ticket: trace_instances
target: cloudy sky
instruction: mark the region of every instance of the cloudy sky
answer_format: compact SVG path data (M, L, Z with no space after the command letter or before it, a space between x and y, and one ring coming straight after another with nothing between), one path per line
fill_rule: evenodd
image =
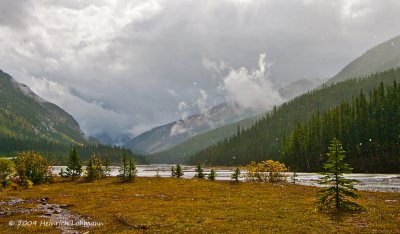
M333 76L344 66L371 47L400 34L398 23L400 19L400 1L396 0L302 0L136 0L0 0L0 68L31 88L42 97L57 104L74 116L88 136L105 132L112 136L125 133L133 136L158 125L167 123L182 117L182 113L193 112L229 100L257 106L278 103L282 101L276 94L276 88L302 78L325 78Z

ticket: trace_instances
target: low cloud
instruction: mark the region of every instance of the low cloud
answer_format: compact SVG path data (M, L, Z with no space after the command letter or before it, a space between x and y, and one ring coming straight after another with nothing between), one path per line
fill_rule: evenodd
M226 101L233 106L238 105L244 109L248 108L257 111L265 111L271 108L275 105L281 104L284 100L280 95L271 79L269 78L268 73L271 63L267 63L265 53L259 55L258 68L254 68L250 70L244 67L241 67L237 69L230 67L226 68L225 62L220 62L219 66L215 63L207 62L205 66L215 72L216 70L219 74L223 74L223 69L228 69L228 73L222 79L218 87L219 91L224 94Z
M183 113L177 107L183 100L188 106L186 115L206 111L208 107L227 101L251 108L267 108L281 101L274 90L276 86L281 86L302 78L325 78L333 76L348 63L371 47L399 34L398 30L389 26L400 21L400 4L398 0L377 1L345 0L326 1L320 0L286 1L202 0L187 0L183 1L163 0L136 1L130 0L66 0L26 1L2 0L0 10L0 68L36 91L41 96L58 105L75 117L87 135L105 133L114 136L124 133L134 136L146 130L181 119ZM274 64L269 70L267 64L256 67L254 60L262 50Z
M194 102L189 105L184 101L181 101L178 106L178 110L180 111L181 115L181 119L176 122L172 127L170 132L170 136L174 136L185 133L190 132L194 127L191 123L189 119L190 115L195 113L202 115L202 121L207 124L211 127L215 126L213 122L209 117L209 110L212 106L208 101L208 96L207 91L199 89L199 96Z
M122 134L127 134L132 135L132 132L129 132L131 126L125 123L129 122L130 116L118 112L114 110L105 108L103 103L99 103L97 100L87 101L74 94L69 87L60 84L54 81L49 80L45 78L39 78L31 77L31 89L36 93L40 93L44 99L50 102L57 103L70 113L75 113L75 117L78 121L83 131L90 135L98 135L108 133L110 137L115 138ZM96 121L87 121L87 119L96 119ZM105 123L99 126L98 122ZM119 131L124 128L126 131ZM116 133L115 128L116 129L120 130Z
M219 92L225 97L225 100L238 114L249 108L255 113L266 111L270 109L275 105L281 104L284 100L280 95L272 81L268 76L268 71L271 65L267 63L265 53L259 55L258 64L258 68L254 68L250 70L244 67L236 69L230 66L224 61L217 63L207 59L203 58L202 61L203 66L211 72L214 76L219 77L220 81L218 87ZM188 118L191 108L201 115L201 123L206 124L213 129L218 123L214 122L215 118L209 111L212 106L209 102L207 92L200 89L198 98L190 105L183 101L179 103L178 108L181 114L181 119L175 123L171 129L170 136L174 136L185 133L188 133L195 128L196 121L190 120ZM221 122L221 119L216 120Z

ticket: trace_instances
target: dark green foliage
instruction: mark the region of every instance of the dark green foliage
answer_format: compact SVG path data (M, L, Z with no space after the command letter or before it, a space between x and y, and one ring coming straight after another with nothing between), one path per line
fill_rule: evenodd
M170 168L172 169L171 170L172 177L176 177L179 178L184 175L182 168L180 164L177 164L175 169L175 167Z
M128 158L126 154L125 153L122 157L121 161L121 165L119 170L120 174L118 175L119 179L123 181L124 182L128 181L127 180L127 177L129 169Z
M203 168L202 168L201 164L198 164L196 169L194 170L197 172L195 176L195 178L203 179L205 176L203 172Z
M327 154L328 158L324 166L325 172L321 173L325 177L322 177L320 184L327 186L321 190L318 194L318 199L320 204L320 208L324 210L341 212L342 211L357 210L361 208L361 206L351 200L348 199L349 197L358 199L359 195L355 193L355 189L353 186L354 180L346 179L343 177L343 173L351 173L352 169L349 164L344 162L345 154L346 153L342 146L341 142L334 138L331 142L330 146L328 147L329 151Z
M104 165L104 176L106 177L110 175L111 169L110 167L111 163L110 157L107 155L105 156Z
M137 172L135 163L134 162L132 158L128 158L126 154L124 154L121 161L120 172L120 173L118 176L122 182L133 182L136 177Z
M132 158L129 158L129 165L128 172L127 181L130 182L134 181L134 180L136 177L137 172L135 163L134 162Z
M68 161L68 157L65 156L66 152L69 152L72 146L70 144L60 143L39 138L34 139L26 137L14 137L10 135L0 135L0 142L2 146L0 149L0 153L13 158L19 151L34 151L39 153L58 165L65 165ZM146 164L146 161L144 157L133 153L130 150L115 146L96 144L82 144L80 145L74 145L79 152L82 160L84 161L89 160L92 154L95 153L101 155L107 155L110 157L110 161L116 163L121 161L121 157L124 153L133 158L139 163Z
M211 169L209 176L208 174L208 179L212 181L214 181L216 177L216 173L214 169Z
M236 168L234 172L234 173L231 174L231 179L235 180L236 183L240 182L239 181L240 176L241 172L239 168Z
M66 171L65 176L67 177L71 177L73 181L74 179L75 181L75 177L79 177L82 173L82 163L79 154L78 154L76 146L74 146L71 150L69 156Z
M85 179L88 181L92 181L96 179L94 166L93 165L93 160L89 160L86 167L86 174Z
M299 126L312 120L316 126L323 126L315 116L323 116L324 111L335 107L344 101L351 103L362 90L369 95L382 82L386 85L400 80L400 68L372 75L364 79L353 79L311 91L279 106L255 123L253 127L242 131L235 136L220 142L192 156L188 163L194 164L203 163L217 165L245 165L252 161L262 161L266 159L280 160L290 167L298 165L297 170L310 171L316 171L323 166L319 162L323 160L329 140L335 135L323 136L322 128L299 132ZM351 159L356 171L388 172L399 171L398 166L399 157L395 154L399 149L399 134L395 135L399 128L398 122L399 116L391 115L391 121L378 124L362 118L363 114L371 113L369 109L364 109L364 103L353 103L359 107L360 129L371 127L378 130L386 129L387 134L385 139L393 139L392 143L385 144L373 140L377 139L370 137L372 144L364 141L358 141L358 147L353 140L349 141L348 138L342 138L346 144L352 144L349 150L361 148L368 149L369 155L376 155L371 158L362 158L363 153L359 152L360 159ZM342 134L353 129L346 129L346 125L334 125L331 119L327 117L326 121L331 123L324 128L329 132L341 129ZM296 153L288 158L281 158L283 149L287 148L287 138L293 139L292 152ZM379 156L368 148L371 144L379 145ZM355 139L359 140L358 137L367 138L364 130L360 130L357 134ZM397 114L399 109L398 105L393 105L390 111ZM374 169L368 169L368 162L376 162ZM301 141L304 136L309 136L310 141L306 142ZM395 99L398 95L391 94L391 98ZM360 147L360 143L369 145ZM379 94L375 99L380 100ZM372 159L378 157L379 161ZM358 160L358 165L353 163ZM314 152L311 156L308 152ZM375 112L378 116L380 112ZM385 108L384 112L389 111Z
M290 136L285 138L282 153L282 159L288 165L305 171L320 170L322 166L322 160L324 160L329 140L335 137L342 139L347 150L347 154L346 161L354 166L355 171L360 172L367 172L374 173L378 172L395 173L400 171L400 126L399 122L400 118L400 88L395 80L392 85L387 87L382 83L371 91L368 98L365 96L364 91L360 90L358 96L349 101L344 101L336 107L330 110L315 114L311 118L306 124L298 124Z

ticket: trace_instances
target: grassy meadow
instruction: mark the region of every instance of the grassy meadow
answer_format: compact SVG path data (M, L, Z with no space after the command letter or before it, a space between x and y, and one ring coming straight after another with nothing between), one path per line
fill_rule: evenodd
M288 184L278 184L243 182L237 184L229 182L187 179L157 178L136 178L136 182L123 184L115 178L109 178L89 183L80 180L73 181L57 178L55 183L36 186L27 190L8 191L0 193L1 210L11 210L36 207L41 198L48 197L48 204L68 204L68 210L92 221L101 222L102 226L87 228L77 227L78 231L93 233L400 233L400 193L364 192L358 192L363 196L357 201L367 209L363 212L343 215L339 217L316 211L316 193L319 188ZM15 222L19 220L40 222L47 219L39 216L43 211L34 212L19 212L9 215L0 215L0 233L61 233L61 230L53 226L27 225L23 226L9 225L10 221ZM11 198L19 198L31 201L13 206L5 204Z

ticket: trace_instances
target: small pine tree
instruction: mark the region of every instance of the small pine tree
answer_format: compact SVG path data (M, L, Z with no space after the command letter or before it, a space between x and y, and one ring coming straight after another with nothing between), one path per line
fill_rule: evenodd
M110 176L111 168L110 169L111 161L109 155L107 155L105 156L104 165L104 177Z
M176 177L179 178L184 175L182 168L180 164L177 164L175 169L175 167L170 168L172 169L171 170L172 177Z
M74 146L71 150L69 156L66 171L65 176L68 177L72 177L72 180L75 180L75 177L77 177L81 175L82 173L82 163L77 151L76 146Z
M126 179L127 182L133 182L136 177L137 172L135 163L134 162L131 157L129 160L129 162L128 173Z
M324 166L325 172L321 173L324 177L320 178L323 180L319 183L328 186L324 188L317 194L318 198L321 208L328 211L336 211L338 212L343 211L358 210L363 208L356 203L348 199L348 197L354 198L358 198L360 196L353 191L357 190L353 187L354 180L346 179L343 177L343 173L351 173L352 169L349 164L343 162L345 155L345 151L342 146L341 142L334 137L329 147L328 146L329 152L327 153L328 159Z
M88 181L92 181L96 179L96 175L95 168L93 164L94 164L92 159L91 158L88 162L88 163L86 167L86 175L85 179Z
M203 179L205 177L203 172L203 168L202 168L201 164L198 164L196 169L194 170L198 173L195 175L195 178Z
M234 179L237 184L239 181L239 179L241 172L239 168L235 168L237 169L234 171L235 172L231 174L231 179Z
M121 161L121 165L119 170L120 174L118 175L119 179L123 181L124 182L128 181L127 180L127 177L129 169L129 164L128 159L125 153L124 153L122 158Z
M216 177L216 173L214 169L211 169L209 176L208 174L208 179L211 179L209 180L214 181Z
M104 177L105 172L103 168L101 160L99 156L95 154L93 154L92 157L93 164L95 176L95 179L102 179L100 178Z

